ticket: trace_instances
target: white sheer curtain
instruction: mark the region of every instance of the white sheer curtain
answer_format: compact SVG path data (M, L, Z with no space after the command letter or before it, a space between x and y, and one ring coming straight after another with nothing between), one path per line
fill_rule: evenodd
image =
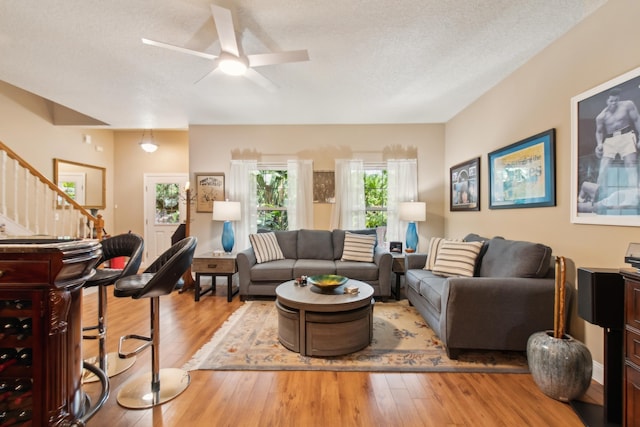
M332 228L337 229L360 229L365 227L365 212L364 183L364 166L362 160L337 159L335 166L335 196L336 200L333 209L331 223Z
M288 226L289 230L304 229L312 229L314 225L313 210L313 162L310 160L289 160L287 163L288 179L288 197L287 206Z
M414 201L418 201L417 170L417 159L397 159L387 161L387 170L388 176L387 189L388 193L387 206L387 241L404 241L407 225L407 221L400 221L398 215L398 207L400 202Z
M239 201L241 204L241 220L234 223L235 235L235 250L238 251L244 250L250 246L249 234L256 233L257 229L257 192L255 175L258 173L257 161L253 160L232 160L230 170L228 196L230 201Z

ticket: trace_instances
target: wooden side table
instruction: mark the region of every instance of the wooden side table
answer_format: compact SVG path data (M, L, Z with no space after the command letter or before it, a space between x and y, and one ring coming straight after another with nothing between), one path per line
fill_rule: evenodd
M227 301L230 302L237 291L234 294L232 288L233 280L233 276L237 271L236 254L223 254L216 257L210 252L194 256L191 269L195 274L195 301L199 301L200 296L209 292L215 295L216 289L216 277L222 276L227 278ZM212 276L212 282L211 287L203 291L201 290L200 276Z
M401 276L404 275L405 271L404 263L405 257L404 253L392 253L393 260L392 265L392 271L395 275L396 279L395 288L396 289L392 288L392 292L395 296L396 300L401 300L400 294L401 286Z

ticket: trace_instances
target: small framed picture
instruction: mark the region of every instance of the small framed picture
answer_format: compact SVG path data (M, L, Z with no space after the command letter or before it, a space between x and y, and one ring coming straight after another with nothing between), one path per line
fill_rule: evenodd
M556 206L555 192L555 129L550 129L492 152L488 154L489 172L489 209L523 208Z
M313 171L313 203L335 203L335 175L334 171Z
M480 211L480 196L479 192L480 180L480 158L478 157L454 166L450 168L450 211Z
M196 189L196 212L213 212L213 204L214 200L221 201L225 201L225 178L224 173L195 173Z
M389 251L393 253L402 253L402 242L394 241L393 241L389 243Z

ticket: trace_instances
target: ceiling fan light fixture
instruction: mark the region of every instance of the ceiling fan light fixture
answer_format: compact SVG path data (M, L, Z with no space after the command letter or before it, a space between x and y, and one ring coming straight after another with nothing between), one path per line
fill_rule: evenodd
M244 75L248 67L248 62L243 58L237 57L231 54L223 53L220 57L218 64L218 66L224 74L235 76L239 76Z

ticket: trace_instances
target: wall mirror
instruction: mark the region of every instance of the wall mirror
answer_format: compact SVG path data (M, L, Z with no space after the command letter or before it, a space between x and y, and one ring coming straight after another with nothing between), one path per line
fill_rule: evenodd
M54 182L73 199L79 204L85 208L90 209L105 209L106 168L102 167L70 161L54 158Z

